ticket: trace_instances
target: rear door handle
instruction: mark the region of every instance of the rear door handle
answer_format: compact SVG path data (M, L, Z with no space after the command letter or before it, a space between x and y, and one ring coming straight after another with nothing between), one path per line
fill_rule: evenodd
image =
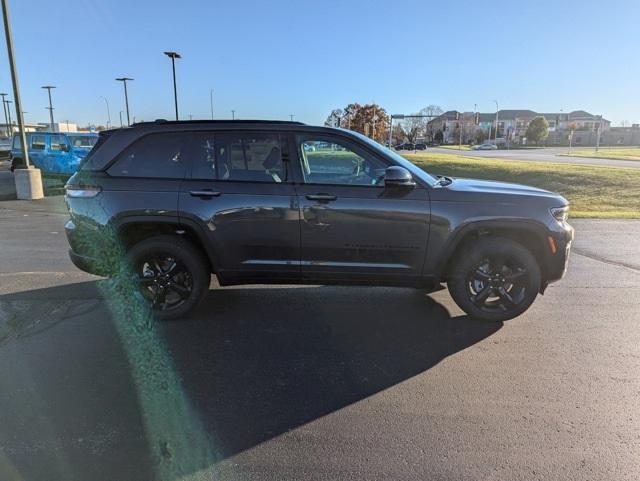
M190 195L196 197L205 197L203 198L217 197L221 195L221 192L213 191L209 189L206 189L202 190L193 190L189 192Z
M309 200L314 200L323 202L335 201L337 198L337 196L329 194L324 194L320 193L322 194L307 194L306 197Z

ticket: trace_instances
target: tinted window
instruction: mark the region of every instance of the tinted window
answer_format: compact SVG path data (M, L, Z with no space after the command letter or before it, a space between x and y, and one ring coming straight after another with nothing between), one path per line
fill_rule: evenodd
M122 153L114 165L108 169L109 175L132 177L173 178L184 178L186 157L184 154L188 139L189 133L168 133L166 134L152 134L144 137L136 142Z
M195 133L192 174L192 178L199 178L238 181L269 182L279 183L287 180L287 173L285 164L283 160L283 150L278 134L257 133L239 134L223 133L219 134L207 133Z
M360 185L381 185L386 165L378 158L352 145L338 141L330 141L310 139L302 139L299 144L301 157L303 161L303 174L306 183Z
M43 135L33 135L31 138L31 149L34 150L44 150L46 146L46 137Z

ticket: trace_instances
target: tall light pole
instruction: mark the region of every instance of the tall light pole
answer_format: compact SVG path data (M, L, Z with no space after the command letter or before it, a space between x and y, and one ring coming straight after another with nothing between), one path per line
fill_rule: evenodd
M120 111L119 112L120 127L122 128L123 126L122 113L124 112Z
M53 133L54 129L54 122L52 100L51 93L51 89L53 89L57 87L51 85L47 85L40 88L45 89L48 91L49 106L47 109L48 109L50 114L50 129Z
M496 112L495 131L495 138L494 142L496 143L497 146L498 127L499 113L498 115L499 109L499 108L497 100L494 100L494 101L496 105ZM489 136L489 142L490 140L490 134Z
M232 120L235 120L235 112L236 112L235 110L231 110L232 114Z
M175 121L179 120L178 110L177 89L176 81L175 60L182 57L176 52L169 51L163 53L170 58L172 62L173 82L174 95L175 109Z
M107 125L107 129L110 127L111 121L109 104L107 98L103 96L100 97L105 101L108 116Z
M290 121L291 121L293 122L295 114L291 114L289 115L290 117Z
M25 169L17 169L14 171L17 199L31 200L43 198L43 192L41 175L39 169L29 169L30 165L22 111L18 77L14 54L12 33L7 2L7 0L1 0L8 58L11 73L14 98L16 106L22 154L24 161Z
M120 77L122 78L117 78L114 80L123 82L124 88L125 102L127 118L127 124L129 127L130 123L130 116L128 100L127 83L127 81L132 81L135 79L126 77Z
M9 94L4 93L0 93L0 95L2 98L3 108L5 120L6 134L7 137L10 137L9 130L9 126L7 112L6 100L5 97Z
M210 89L210 102L211 116L211 120L215 119L214 118L213 99L213 97L214 89Z

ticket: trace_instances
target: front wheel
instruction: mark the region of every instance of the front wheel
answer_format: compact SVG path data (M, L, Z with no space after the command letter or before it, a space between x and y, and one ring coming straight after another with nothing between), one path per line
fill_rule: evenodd
M179 237L163 235L144 240L135 245L128 251L126 256L130 274L133 278L134 285L151 307L155 318L162 320L176 319L184 316L196 308L207 292L210 281L210 274L207 263L198 249L189 242Z
M527 310L534 300L540 290L541 276L539 265L530 251L520 244L505 238L492 237L479 240L467 251L462 253L452 267L448 281L448 289L456 304L471 317L490 321L505 321L518 316Z

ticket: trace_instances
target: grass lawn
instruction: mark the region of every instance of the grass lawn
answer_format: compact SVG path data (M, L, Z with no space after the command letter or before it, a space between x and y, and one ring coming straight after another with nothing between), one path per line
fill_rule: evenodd
M440 145L439 148L449 149L454 150L463 150L468 151L472 150L470 146L466 145L462 145L460 149L459 146L460 145Z
M403 155L409 160L430 173L452 176L513 182L537 187L560 193L571 202L571 217L612 218L640 218L640 169L593 166L584 166L553 163L514 161L449 154L427 153Z
M621 160L640 161L640 147L619 147L615 148L601 148L596 153L594 148L573 150L570 156L580 157L599 158ZM569 156L569 154L561 154L565 155Z

